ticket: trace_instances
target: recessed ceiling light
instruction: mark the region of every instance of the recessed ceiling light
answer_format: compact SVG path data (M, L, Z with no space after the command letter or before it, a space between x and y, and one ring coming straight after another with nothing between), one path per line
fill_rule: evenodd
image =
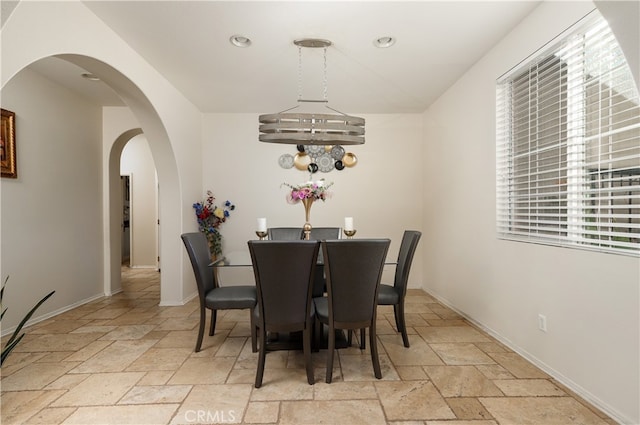
M374 40L374 45L379 48L387 48L393 46L395 43L395 38L390 36L384 36L386 37L381 37Z
M86 79L90 81L100 81L100 78L90 73L82 73L81 76Z
M239 47L249 47L251 44L251 40L247 37L240 35L232 35L229 40L234 46Z

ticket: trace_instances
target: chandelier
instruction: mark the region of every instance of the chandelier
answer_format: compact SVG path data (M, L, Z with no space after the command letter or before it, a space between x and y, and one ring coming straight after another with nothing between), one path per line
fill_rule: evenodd
M327 91L327 48L332 44L330 40L316 39L301 39L293 41L298 48L299 65L298 92L298 105L278 113L259 115L259 140L263 142L302 145L355 145L364 143L364 118L347 115L328 106ZM324 48L323 93L323 99L317 100L302 99L301 77L302 47L309 48ZM293 111L298 108L308 108L324 104L325 110L309 112Z

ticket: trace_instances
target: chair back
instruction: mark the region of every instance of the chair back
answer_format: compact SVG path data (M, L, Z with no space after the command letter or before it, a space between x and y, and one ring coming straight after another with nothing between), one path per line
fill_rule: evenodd
M329 320L333 320L336 328L350 328L355 329L369 326L375 318L378 290L385 260L390 243L390 239L344 239L340 240L326 240L323 244L327 290L329 301Z
M268 228L268 240L302 240L303 230L304 229L296 227L279 227L275 228Z
M404 232L398 256L394 280L394 287L400 296L404 296L406 292L408 280L413 258L419 241L421 237L421 232L410 230Z
M320 243L319 241L292 241L250 240L248 243L253 265L258 296L259 315L265 330L274 331L300 330L311 325L309 321L311 301L311 291Z
M310 236L310 240L317 240L321 241L329 239L339 239L341 230L339 227L315 227L311 229ZM325 282L324 267L320 266L316 268L315 275L313 294L314 297L318 297L323 296L326 286ZM319 263L323 265L323 253L321 249L318 256Z
M209 265L211 262L209 247L206 237L203 232L183 233L181 237L189 257L194 271L199 295L202 303L206 294L217 286L213 270Z
M310 240L314 240L340 239L340 233L341 229L338 227L312 227L310 234Z

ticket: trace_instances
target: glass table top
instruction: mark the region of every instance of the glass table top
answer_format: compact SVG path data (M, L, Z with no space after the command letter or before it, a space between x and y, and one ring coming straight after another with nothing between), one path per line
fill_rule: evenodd
M209 264L210 267L251 267L252 265L251 256L248 250L242 251L231 251L224 254L223 257L216 260ZM318 265L324 265L322 254L323 253L319 252L318 259ZM385 260L384 265L395 265L397 261L393 260Z

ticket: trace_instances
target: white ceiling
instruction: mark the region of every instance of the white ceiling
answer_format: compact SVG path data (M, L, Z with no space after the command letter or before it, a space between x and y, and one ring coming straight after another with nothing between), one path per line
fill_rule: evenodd
M295 106L301 80L303 98L321 99L323 95L323 64L322 49L303 48L301 74L299 70L298 50L292 40L310 37L328 39L334 43L327 51L327 84L329 105L343 112L356 113L407 113L423 111L470 67L538 5L539 1L412 1L340 2L318 1L275 2L267 1L85 1L86 6L118 34L203 112L258 113L275 112ZM91 83L78 77L83 71L59 59L46 59L33 65L33 69L83 93L104 105L120 104L118 98L101 83ZM395 46L385 49L374 48L373 40L384 35L397 38ZM228 40L236 33L253 40L249 48L235 48Z

